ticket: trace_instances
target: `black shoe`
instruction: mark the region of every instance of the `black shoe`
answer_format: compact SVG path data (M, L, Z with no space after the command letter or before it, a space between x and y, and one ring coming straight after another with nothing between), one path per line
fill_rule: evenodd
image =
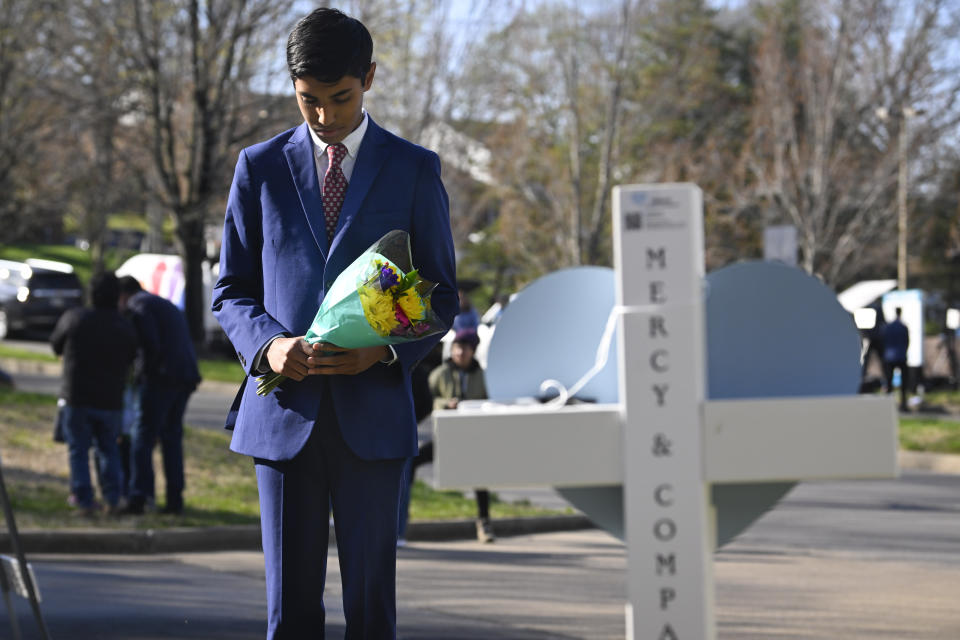
M178 515L178 516L183 514L183 505L174 505L168 504L159 510L159 514L170 515Z
M142 499L137 499L135 498L130 500L126 506L116 512L121 515L143 515L145 510L145 501Z

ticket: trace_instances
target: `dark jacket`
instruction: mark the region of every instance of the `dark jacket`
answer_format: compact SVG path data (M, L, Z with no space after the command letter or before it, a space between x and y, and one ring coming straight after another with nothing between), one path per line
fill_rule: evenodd
M901 320L896 319L885 326L883 334L884 354L884 362L905 362L907 358L907 354L909 343L909 333L907 328Z
M171 302L157 295L142 291L131 296L127 303L127 312L136 329L141 348L138 354L135 370L137 381L143 384L182 388L194 390L201 380L192 340L183 312Z
M119 411L123 405L123 393L129 370L137 349L137 337L133 326L116 310L73 308L62 315L51 336L50 343L55 353L63 356L63 375L61 395L69 405Z

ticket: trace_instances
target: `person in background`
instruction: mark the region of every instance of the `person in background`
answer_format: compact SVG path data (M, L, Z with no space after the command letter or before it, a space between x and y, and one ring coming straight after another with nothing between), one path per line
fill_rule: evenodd
M908 378L907 355L909 343L909 331L901 319L902 313L902 307L897 307L895 311L896 316L894 320L886 325L883 331L884 359L884 369L887 394L891 393L893 389L894 370L899 368L900 376L900 411L907 411L907 396Z
M483 370L474 356L480 339L474 329L460 329L455 335L451 348L450 358L430 373L429 386L434 398L433 410L457 409L461 400L479 400L488 398ZM493 542L495 538L490 521L489 509L490 495L486 489L478 488L475 492L478 509L478 515L476 523L478 540L482 542ZM424 456L422 452L415 462L423 462ZM432 460L432 447L428 454Z
M480 317L478 311L473 305L468 292L461 287L458 292L459 298L459 311L453 321L452 330L457 331L465 329L471 329L476 330L480 322Z
M127 513L135 515L144 513L147 501L154 497L154 474L152 456L155 443L160 440L166 486L166 503L161 512L180 515L184 509L183 494L185 484L182 441L183 433L183 418L189 398L201 380L193 344L183 312L168 300L143 290L135 278L126 276L120 279L120 307L133 322L140 344L135 370L135 382L138 386L139 418L133 426L131 437L131 462Z
M89 462L89 451L92 443L95 448L101 492L109 514L118 512L121 493L121 459L117 444L122 422L123 394L128 372L136 353L138 343L134 327L118 313L119 284L116 276L110 271L94 276L91 282L92 308L73 308L61 316L49 340L55 353L63 356L62 404L58 417L68 449L70 472L71 496L78 513L85 516L94 515L99 508L94 501Z
M866 341L866 347L863 354L861 366L861 392L869 392L870 390L867 384L870 365L871 355L875 357L876 361L881 372L885 371L884 362L883 334L886 325L881 306L878 302L875 306L870 306L875 310L876 316L876 320L873 327L864 332L864 337Z

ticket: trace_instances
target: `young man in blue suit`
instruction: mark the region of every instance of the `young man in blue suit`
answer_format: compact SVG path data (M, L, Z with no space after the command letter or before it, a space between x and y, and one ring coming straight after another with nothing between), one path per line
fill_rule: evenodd
M363 94L371 88L376 70L370 35L360 22L332 9L317 9L297 23L287 42L287 61L304 124L241 152L227 204L219 275L212 306L248 374L227 420L233 431L231 450L254 457L259 491L268 601L268 638L324 638L324 614L322 599L327 557L329 506L334 514L348 638L396 638L395 573L398 505L404 461L418 451L410 378L411 369L433 347L439 336L393 347L343 349L328 343L310 346L302 339L327 291L341 271L384 234L398 228L410 233L413 262L425 279L439 283L432 297L433 308L449 327L457 308L454 254L446 195L436 154L401 139L379 127L363 109ZM291 378L266 397L257 396L254 377L272 370Z

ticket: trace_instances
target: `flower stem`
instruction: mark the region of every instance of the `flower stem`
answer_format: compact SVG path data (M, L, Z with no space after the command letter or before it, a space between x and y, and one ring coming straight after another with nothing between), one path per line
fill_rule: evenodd
M260 396L264 396L268 395L287 378L281 374L274 372L272 372L258 378L257 393Z

